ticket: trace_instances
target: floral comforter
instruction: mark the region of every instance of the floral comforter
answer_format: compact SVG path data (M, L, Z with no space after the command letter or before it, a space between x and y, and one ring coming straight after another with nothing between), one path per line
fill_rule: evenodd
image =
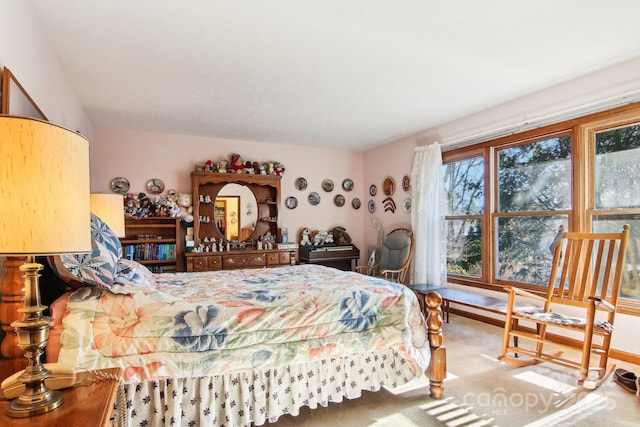
M124 284L126 293L115 294L99 288L82 288L70 296L64 317L59 362L90 370L117 366L123 369L125 382L137 382L149 379L204 377L260 369L269 369L391 348L409 365L417 377L428 367L430 353L426 325L415 296L407 287L379 279L316 265L302 265L289 267L194 273L157 274L145 285Z

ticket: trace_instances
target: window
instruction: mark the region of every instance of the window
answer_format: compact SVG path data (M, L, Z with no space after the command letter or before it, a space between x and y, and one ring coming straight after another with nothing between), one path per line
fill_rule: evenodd
M626 254L626 267L621 286L621 297L633 300L640 301L640 285L639 278L640 256L640 188L638 184L640 180L640 124L636 124L594 131L592 140L592 153L595 159L593 172L594 188L594 200L590 217L591 228L595 231L606 232L619 231L625 223L630 225L630 238Z
M609 112L597 114L443 153L443 174L448 201L447 224L448 229L447 254L448 280L457 283L486 287L514 284L536 291L546 286L552 257L549 247L560 225L569 230L604 232L621 230L623 224L631 225L631 237L626 255L627 266L621 292L623 311L640 314L640 179L640 105L617 108Z
M475 277L482 277L482 221L484 210L484 159L480 157L475 157L443 165L443 180L448 201L446 222L447 230L447 269L449 273Z
M552 256L548 248L560 225L567 227L569 215L571 211L571 136L564 135L526 143L511 147L496 150L498 180L497 185L498 201L494 227L497 234L496 261L496 279L505 281L543 285L547 284Z

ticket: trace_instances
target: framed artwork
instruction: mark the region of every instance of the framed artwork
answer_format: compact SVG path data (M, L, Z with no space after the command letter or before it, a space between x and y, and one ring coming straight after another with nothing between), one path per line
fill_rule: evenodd
M48 120L46 116L33 100L28 93L8 68L4 67L2 75L2 95L0 113L10 115L33 118L44 120Z

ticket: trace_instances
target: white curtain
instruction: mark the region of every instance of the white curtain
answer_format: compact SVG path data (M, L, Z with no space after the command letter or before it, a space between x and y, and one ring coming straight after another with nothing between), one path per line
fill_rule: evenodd
M436 286L446 286L446 234L445 221L446 205L442 174L442 159L441 146L437 143L416 148L411 178L412 188L412 208L411 219L415 240L412 284L428 284Z

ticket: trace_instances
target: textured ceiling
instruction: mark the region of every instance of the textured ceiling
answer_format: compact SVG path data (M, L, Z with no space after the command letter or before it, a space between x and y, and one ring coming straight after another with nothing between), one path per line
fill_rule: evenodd
M639 0L538 0L534 1L478 0L227 0L31 0L33 12L95 126L303 145L366 149L436 126L640 55Z

